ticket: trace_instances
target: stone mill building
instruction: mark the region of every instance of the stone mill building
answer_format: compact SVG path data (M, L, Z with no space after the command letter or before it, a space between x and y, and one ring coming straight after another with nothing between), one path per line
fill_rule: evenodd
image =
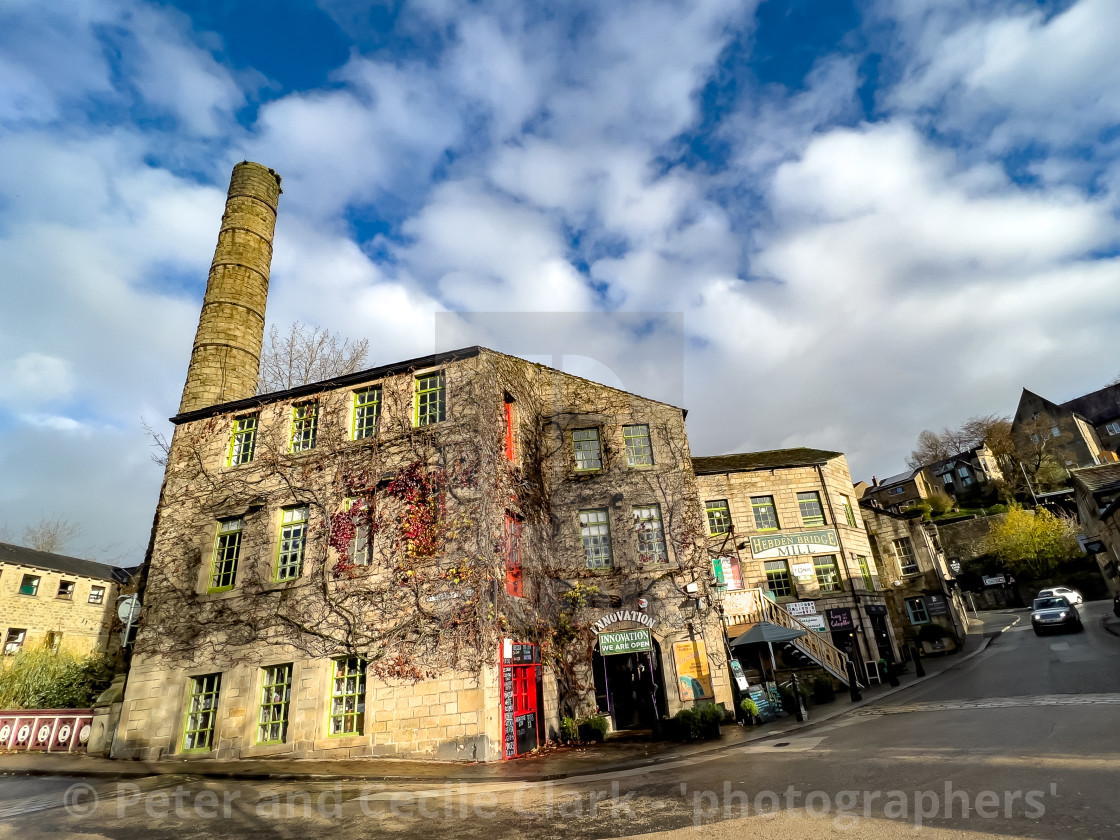
M256 390L280 180L272 170L248 161L235 166L169 454L147 561L144 603L113 754L116 758L400 755L490 761L522 755L556 734L561 715L606 714L614 729L649 728L657 718L701 702L732 703L723 634L713 603L706 526L688 446L684 410L481 347L466 347L258 396Z

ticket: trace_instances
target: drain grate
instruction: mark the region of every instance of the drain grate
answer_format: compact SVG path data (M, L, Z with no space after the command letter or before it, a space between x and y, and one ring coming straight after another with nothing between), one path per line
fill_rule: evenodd
M782 747L789 746L791 742L778 742L771 745L774 747Z

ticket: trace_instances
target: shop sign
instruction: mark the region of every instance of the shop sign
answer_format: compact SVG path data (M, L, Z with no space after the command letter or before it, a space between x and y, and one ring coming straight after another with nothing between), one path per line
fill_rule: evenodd
M741 692L748 692L748 683L741 665L738 660L731 659L730 666L737 685Z
M714 694L704 642L697 640L673 643L673 653L678 679L678 687L681 701L686 701L713 698Z
M747 690L748 695L755 703L759 710L759 716L765 721L771 720L777 708L772 705L770 696L766 688L761 685L750 685Z
M829 629L833 631L851 630L854 626L849 608L835 608L826 610Z
M825 632L829 629L826 624L825 617L820 615L808 615L803 616L798 619L805 627L818 632Z
M991 586L1002 585L1006 583L1006 579L1005 575L999 574L1000 575L988 576L982 576L982 581L985 586Z
M812 615L817 613L816 605L814 601L798 601L785 604L784 606L786 610L790 615L799 617L807 615Z
M600 633L598 637L599 645L599 651L601 655L627 654L632 652L649 651L652 647L649 629L642 629Z
M929 615L945 615L949 613L948 605L944 596L937 594L926 596L926 604Z
M602 632L609 625L621 622L632 622L641 624L650 629L653 629L654 623L653 619L643 613L629 610L619 610L603 616L591 626L593 630L597 634Z
M782 534L751 537L751 551L755 559L768 559L825 553L833 553L840 547L835 529L824 529L793 534Z
M791 564L791 571L794 577L800 580L813 579L815 576L815 568L813 562L800 562Z

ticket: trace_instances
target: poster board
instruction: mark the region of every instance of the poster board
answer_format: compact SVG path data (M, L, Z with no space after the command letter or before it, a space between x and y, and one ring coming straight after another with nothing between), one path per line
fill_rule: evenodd
M688 701L715 698L704 641L698 640L673 643L673 655L676 668L678 689L681 701Z

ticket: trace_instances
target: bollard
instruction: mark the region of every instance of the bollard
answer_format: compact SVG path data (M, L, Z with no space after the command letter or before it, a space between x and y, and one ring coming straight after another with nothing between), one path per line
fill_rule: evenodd
M859 685L857 676L855 663L849 659L846 664L846 669L849 686L850 696L852 702L857 702L862 700L862 695L859 689Z
M889 683L892 687L898 687L900 684L898 676L898 668L894 660L887 663L887 671Z

